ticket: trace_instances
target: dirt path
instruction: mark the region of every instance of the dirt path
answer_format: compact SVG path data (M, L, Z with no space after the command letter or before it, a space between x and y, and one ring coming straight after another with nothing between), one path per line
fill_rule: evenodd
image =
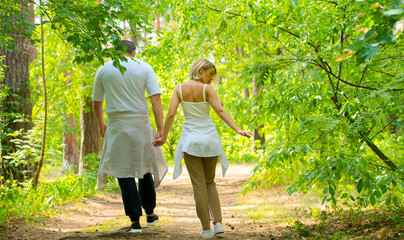
M93 238L114 239L200 239L199 234L201 226L196 214L190 180L185 168L183 174L177 180L172 180L172 169L168 174L157 191L157 207L154 212L159 215L160 221L155 227L144 228L142 234L130 234L118 229L129 226L129 220L124 214L121 195L108 193L98 194L91 199L85 199L80 202L64 206L61 212L54 218L35 223L11 222L5 235L0 235L2 239L86 239ZM243 183L249 176L252 166L231 166L225 179L220 176L221 168L217 168L217 185L221 201L225 234L219 235L221 239L268 239L269 233L262 225L246 224L242 221L245 216L240 202L241 196L237 193ZM145 226L144 215L141 219L141 225Z

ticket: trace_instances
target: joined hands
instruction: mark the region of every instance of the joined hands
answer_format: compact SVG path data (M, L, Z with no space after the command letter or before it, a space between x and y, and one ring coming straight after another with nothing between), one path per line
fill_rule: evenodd
M155 139L152 143L153 146L155 147L159 147L163 145L163 144L167 141L162 138L157 138L159 139Z
M156 134L156 135L153 142L152 143L153 146L155 147L159 147L163 145L166 141L166 140L167 139L163 140L163 131L158 131Z

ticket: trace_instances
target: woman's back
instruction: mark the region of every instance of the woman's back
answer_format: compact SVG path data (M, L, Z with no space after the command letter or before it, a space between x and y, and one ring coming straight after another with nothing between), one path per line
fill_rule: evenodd
M197 81L188 81L182 84L181 83L182 99L181 101L188 102L204 102L204 91L203 91L205 84L202 83ZM205 93L205 98L207 102L206 95L206 91Z
M208 118L210 118L210 113L209 104L206 100L206 95L205 91L206 87L206 84L196 84L187 82L179 86L179 96L181 104L183 108L184 114L185 119Z

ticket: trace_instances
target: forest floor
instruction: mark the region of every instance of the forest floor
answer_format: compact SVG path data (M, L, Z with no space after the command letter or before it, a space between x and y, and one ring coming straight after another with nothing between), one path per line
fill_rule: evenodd
M230 167L227 175L224 179L218 174L222 171L218 168L216 181L221 201L223 216L223 222L225 233L218 235L215 239L355 239L404 239L403 224L398 224L386 213L377 212L373 214L369 213L354 217L350 216L344 212L337 213L321 206L319 198L313 194L304 194L295 193L290 196L286 193L285 186L275 186L267 190L250 193L243 197L239 192L245 180L249 177L252 167L247 165L235 165ZM129 226L129 219L125 217L120 193L102 192L76 203L72 203L62 206L57 215L53 217L29 222L19 219L11 219L4 225L0 227L0 239L14 240L19 239L163 239L199 239L200 225L196 215L191 184L185 168L182 176L176 180L172 180L172 175L167 175L161 185L157 190L157 205L155 212L161 219L155 227L144 227L142 233L126 233L123 228ZM145 216L141 220L141 225L145 226Z

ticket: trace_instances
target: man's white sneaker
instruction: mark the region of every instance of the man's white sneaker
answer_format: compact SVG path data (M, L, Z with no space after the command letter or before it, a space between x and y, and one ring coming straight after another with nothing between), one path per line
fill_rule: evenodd
M157 224L158 220L158 215L154 214L150 216L147 216L147 221L146 225L149 226L155 226Z
M214 227L212 232L212 236L215 236L213 235L224 233L224 230L222 224L219 222L217 222Z
M211 239L212 237L212 231L209 229L205 230L202 230L200 234L201 237L205 239Z
M140 222L134 222L136 223L132 223L132 224L127 232L134 233L141 233L142 231L142 229L139 223Z

